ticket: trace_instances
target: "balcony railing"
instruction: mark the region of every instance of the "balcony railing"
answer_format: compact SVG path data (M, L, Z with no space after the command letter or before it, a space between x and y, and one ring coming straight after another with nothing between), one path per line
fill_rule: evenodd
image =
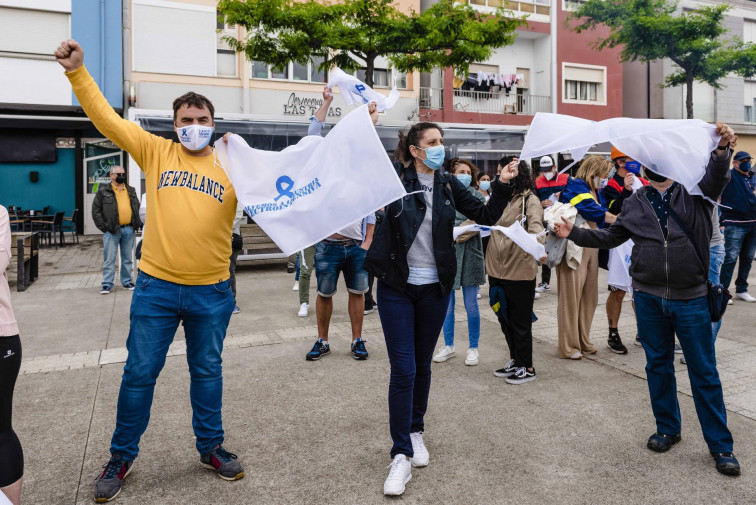
M421 87L419 90L419 107L424 109L443 110L443 89L435 88Z
M460 3L468 3L474 6L484 6L494 8L504 7L505 9L527 13L532 13L546 15L550 15L550 0L455 0ZM578 2L581 0L572 0Z
M522 95L513 93L507 94L503 92L489 92L454 90L453 107L454 111L479 113L502 114L533 115L538 112L551 112L551 100L550 96ZM419 107L423 109L434 109L439 110L443 109L443 89L420 87Z

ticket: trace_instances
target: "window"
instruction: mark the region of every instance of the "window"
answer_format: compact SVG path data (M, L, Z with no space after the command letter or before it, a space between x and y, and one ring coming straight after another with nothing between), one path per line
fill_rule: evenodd
M257 61L251 62L251 78L256 79L270 79L291 80L301 82L324 83L328 81L325 72L318 70L318 66L323 62L323 57L313 56L312 60L305 65L295 62L291 62L282 68L274 68L263 62Z
M548 16L550 12L550 0L466 0L471 5L483 6L491 8L498 8L502 7L508 10L547 15ZM458 2L465 3L465 0L457 0Z
M289 69L290 65L286 65L285 67L281 68L276 68L272 67L270 68L271 78L276 79L289 79Z
M605 83L606 67L563 63L563 94L562 101L566 103L581 103L595 105L606 105Z
M756 117L754 114L754 107L756 104L756 81L744 81L744 123L752 123L756 122Z
M68 40L70 31L70 14L63 12L54 12L4 7L0 7L0 20L2 20L2 29L0 29L0 51L7 52L30 54L50 55L52 50L59 45L61 40Z
M326 74L324 70L319 70L319 66L325 61L325 58L318 56L314 56L310 63L310 82L326 83L327 81Z
M407 89L407 79L406 74L393 69L375 68L373 74L374 88L392 88L395 84L398 89ZM354 75L364 83L366 79L366 71L364 68L359 70Z
M743 33L743 41L747 43L750 42L756 42L756 21L748 20L744 20Z
M268 70L268 65L262 62L257 61L253 61L251 71L251 77L258 79L269 79Z
M582 4L586 3L587 0L562 0L563 4L563 10L568 11L573 11L580 7Z
M224 24L218 12L218 17L216 23L216 45L217 49L216 60L216 75L224 77L237 77L237 57L235 53L224 39L224 37L236 38L238 34L236 27Z
M396 70L393 70L394 82L398 89L407 89L407 76L406 72L400 72Z
M303 65L297 62L293 62L292 65L293 69L292 73L293 77L293 80L298 81L308 81L308 65Z

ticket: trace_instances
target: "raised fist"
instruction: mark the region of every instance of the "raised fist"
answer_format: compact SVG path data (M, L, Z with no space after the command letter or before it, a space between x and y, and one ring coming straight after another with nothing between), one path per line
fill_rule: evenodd
M67 72L71 72L77 69L83 65L83 50L79 44L73 39L68 39L60 44L54 53L56 59Z

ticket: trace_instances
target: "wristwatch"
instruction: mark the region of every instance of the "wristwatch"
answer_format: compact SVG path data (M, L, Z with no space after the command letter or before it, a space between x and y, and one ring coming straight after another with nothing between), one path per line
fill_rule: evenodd
M730 145L728 141L728 144L727 144L723 146L717 146L716 150L725 150L729 149Z

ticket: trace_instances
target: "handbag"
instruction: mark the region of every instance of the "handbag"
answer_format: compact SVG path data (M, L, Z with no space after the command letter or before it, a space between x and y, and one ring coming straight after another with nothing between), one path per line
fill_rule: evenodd
M708 304L712 322L719 322L725 313L728 303L732 296L728 290L721 284L714 284L707 279L708 293ZM693 246L695 251L702 266L706 270L705 265L708 264L704 261L699 252L695 247L695 243L689 229L682 222L674 210L661 199L667 209L670 216L682 230Z
M232 235L232 239L231 243L232 247L232 252L237 252L242 250L243 248L243 240L241 235L239 234L233 233Z

